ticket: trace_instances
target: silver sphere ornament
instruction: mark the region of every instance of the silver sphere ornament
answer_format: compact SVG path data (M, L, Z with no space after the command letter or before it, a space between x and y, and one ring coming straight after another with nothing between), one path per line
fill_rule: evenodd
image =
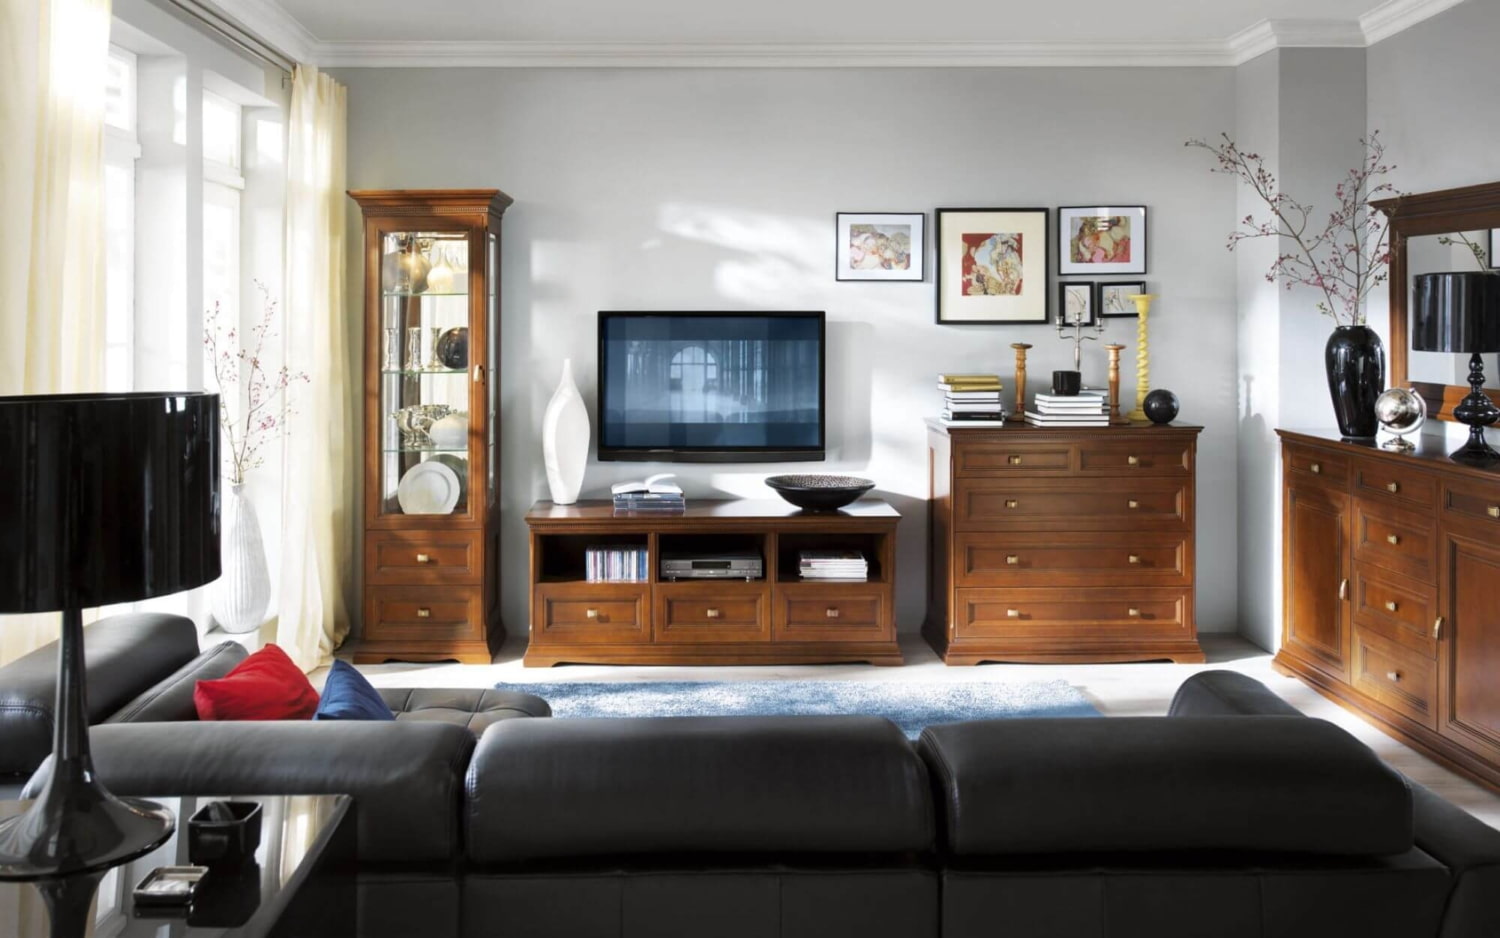
M1378 421L1385 430L1395 435L1394 439L1389 440L1382 444L1382 448L1400 452L1412 452L1416 447L1405 439L1405 435L1413 433L1420 429L1425 422L1427 413L1425 399L1413 390L1404 388L1392 388L1383 392L1377 399L1375 405L1375 414Z

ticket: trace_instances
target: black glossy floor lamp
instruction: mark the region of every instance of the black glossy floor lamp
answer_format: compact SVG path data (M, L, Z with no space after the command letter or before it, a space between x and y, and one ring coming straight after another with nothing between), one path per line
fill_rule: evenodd
M25 813L0 824L0 880L35 882L47 901L54 936L84 933L90 897L103 872L162 845L175 829L171 812L151 802L117 799L96 779L90 758L85 683L82 610L180 592L212 581L220 575L218 396L201 393L142 393L115 395L49 395L0 398L0 614L62 611L52 770L43 791Z
M1482 354L1500 352L1500 272L1447 272L1423 274L1413 278L1414 297L1411 346L1416 351L1470 354L1469 394L1454 408L1454 418L1470 428L1469 442L1449 455L1454 461L1485 465L1500 459L1500 454L1485 442L1484 428L1500 420L1500 409L1485 391Z

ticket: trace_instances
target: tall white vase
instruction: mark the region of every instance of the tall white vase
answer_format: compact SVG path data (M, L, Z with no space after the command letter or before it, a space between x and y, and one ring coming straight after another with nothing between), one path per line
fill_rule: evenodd
M214 583L211 593L213 618L224 631L232 633L252 632L264 623L271 592L269 572L260 525L253 504L243 491L243 484L231 484L226 494L221 515L223 525L222 576Z
M581 490L588 453L590 426L586 409L574 379L570 360L565 358L560 382L546 409L543 425L543 446L545 467L552 501L556 504L566 505L575 503Z

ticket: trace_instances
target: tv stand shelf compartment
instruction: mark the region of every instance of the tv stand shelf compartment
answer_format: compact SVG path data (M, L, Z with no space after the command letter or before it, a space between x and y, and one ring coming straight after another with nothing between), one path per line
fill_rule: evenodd
M584 501L568 506L537 502L525 517L530 531L531 631L525 666L549 666L562 663L668 664L743 664L865 662L882 665L901 665L894 618L895 534L901 516L882 499L864 498L836 513L809 513L777 500L694 501L683 513L616 513L610 501ZM662 552L711 552L757 550L763 559L763 578L664 581L659 572ZM647 548L648 582L591 582L586 578L585 551L595 545ZM869 561L869 580L805 581L797 573L798 550L860 550Z

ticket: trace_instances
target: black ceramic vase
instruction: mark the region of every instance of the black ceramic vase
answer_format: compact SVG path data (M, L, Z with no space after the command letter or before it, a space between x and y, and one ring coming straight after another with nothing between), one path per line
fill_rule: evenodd
M1329 338L1325 351L1325 362L1329 387L1336 418L1341 433L1345 438L1358 439L1375 438L1378 426L1374 403L1385 387L1385 359L1383 345L1377 333L1365 325L1339 325Z

